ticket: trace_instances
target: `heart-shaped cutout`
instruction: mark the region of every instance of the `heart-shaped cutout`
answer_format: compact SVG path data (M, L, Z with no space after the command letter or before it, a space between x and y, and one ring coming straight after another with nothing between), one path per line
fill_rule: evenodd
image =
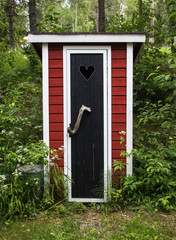
M83 65L82 64L79 68L79 69L81 73L85 78L87 80L90 78L93 73L95 69L93 65L92 67L91 65L87 67L86 67Z

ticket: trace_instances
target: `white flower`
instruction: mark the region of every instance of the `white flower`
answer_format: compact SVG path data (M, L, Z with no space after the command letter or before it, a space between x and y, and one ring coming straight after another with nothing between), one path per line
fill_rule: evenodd
M118 132L123 135L126 135L126 133L127 132L123 131Z
M3 181L6 179L5 175L0 175L0 179Z
M50 162L49 164L51 167L55 165L54 162Z
M7 131L5 130L3 130L2 129L1 134L3 134Z
M8 135L9 133L9 135L13 135L13 131L9 131Z
M8 187L8 185L3 185L2 188L7 189Z

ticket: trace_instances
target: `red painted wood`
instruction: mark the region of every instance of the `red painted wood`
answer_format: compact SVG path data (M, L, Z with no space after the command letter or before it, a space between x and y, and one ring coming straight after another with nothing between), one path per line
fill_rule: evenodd
M63 131L63 124L59 123L50 123L50 127L49 125L50 129L50 131L54 131L52 132L56 131L55 132L59 131Z
M112 131L126 131L126 123L112 123Z
M113 49L112 54L111 52L112 59L115 59L126 58L126 51L125 50Z
M50 96L49 99L49 104L62 104L63 106L63 96L58 96L60 95L56 96Z
M55 78L63 77L63 69L62 68L60 69L49 69L49 77L57 77Z
M118 104L122 105L120 104L126 104L126 96L112 96L112 105Z
M62 157L61 159L56 161L55 163L56 163L58 167L62 167L63 170L64 166L64 159Z
M117 150L121 150L122 148L121 143L120 145L120 141L112 141L112 149Z
M111 67L112 65L112 68L126 68L126 59L113 59L112 63Z
M55 69L54 68L56 69L59 68L63 68L63 60L59 59L61 60L56 60L50 59L49 62L49 68Z
M62 114L63 112L63 105L50 105L49 108L50 115L51 113L55 113Z
M112 60L112 84L111 82L112 88L112 162L113 160L114 159L121 160L120 154L122 149L122 147L120 143L120 139L122 135L118 132L122 131L126 131L126 44L117 44L112 46L112 54L111 52ZM115 179L113 177L112 182L115 182ZM123 138L126 139L126 135L124 136L123 134ZM125 142L123 148L125 149ZM123 161L126 161L125 157Z
M116 114L112 114L112 123L119 123L117 122L124 123L122 122L126 123L126 114L118 114L114 113Z
M119 131L113 132L112 130L112 141L120 141L121 137L122 136L123 136L123 137L126 141L126 135L122 135L120 134Z
M126 78L112 78L112 87L126 86Z
M126 95L126 87L112 87L112 96L117 96Z
M63 141L64 139L63 132L51 132L50 130L50 141L56 140Z
M60 96L58 95L62 96L63 94L63 87L50 87L49 90L49 95L52 96Z
M49 86L52 87L58 87L63 86L63 78L51 78L50 76L49 81Z
M126 113L126 105L112 105L112 113Z
M50 60L55 59L56 60L63 59L63 51L61 49L58 49L54 50L49 50L49 59L52 59Z
M63 46L62 46L58 44L49 44L49 119L50 123L49 127L50 131L49 135L50 139L50 147L56 149L57 149L62 146L64 141L63 142L64 137L63 130L64 126L63 119L63 50ZM63 154L61 155L59 150L60 157L63 159L59 160L56 160L56 163L62 170L64 166Z
M112 159L122 159L120 158L124 159L126 157L121 157L120 154L122 150L112 150Z
M49 119L50 123L54 123L52 122L58 123L62 123L63 125L63 114L50 114Z
M57 141L50 141L50 148L55 148L55 149L59 148L64 145L64 142L63 141L59 141L55 140Z
M121 69L113 68L112 71L112 77L126 77L126 69Z

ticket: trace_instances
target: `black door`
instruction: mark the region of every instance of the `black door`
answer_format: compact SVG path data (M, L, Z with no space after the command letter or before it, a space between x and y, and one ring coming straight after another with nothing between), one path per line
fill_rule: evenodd
M103 174L104 166L103 142L104 144L103 123L103 54L71 54L71 127L73 130L81 106L84 105L91 108L91 112L85 111L82 118L79 129L75 135L71 137L71 167L73 184L72 182L72 198L104 198L104 178Z

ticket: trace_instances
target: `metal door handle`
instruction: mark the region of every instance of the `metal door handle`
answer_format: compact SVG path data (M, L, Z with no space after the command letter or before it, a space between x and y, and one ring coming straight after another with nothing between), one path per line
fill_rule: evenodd
M91 112L91 108L89 107L85 107L87 106L82 105L79 111L79 112L75 125L73 130L72 131L70 127L67 128L67 132L68 132L70 137L74 135L75 135L79 128L80 124L84 111L86 111Z

